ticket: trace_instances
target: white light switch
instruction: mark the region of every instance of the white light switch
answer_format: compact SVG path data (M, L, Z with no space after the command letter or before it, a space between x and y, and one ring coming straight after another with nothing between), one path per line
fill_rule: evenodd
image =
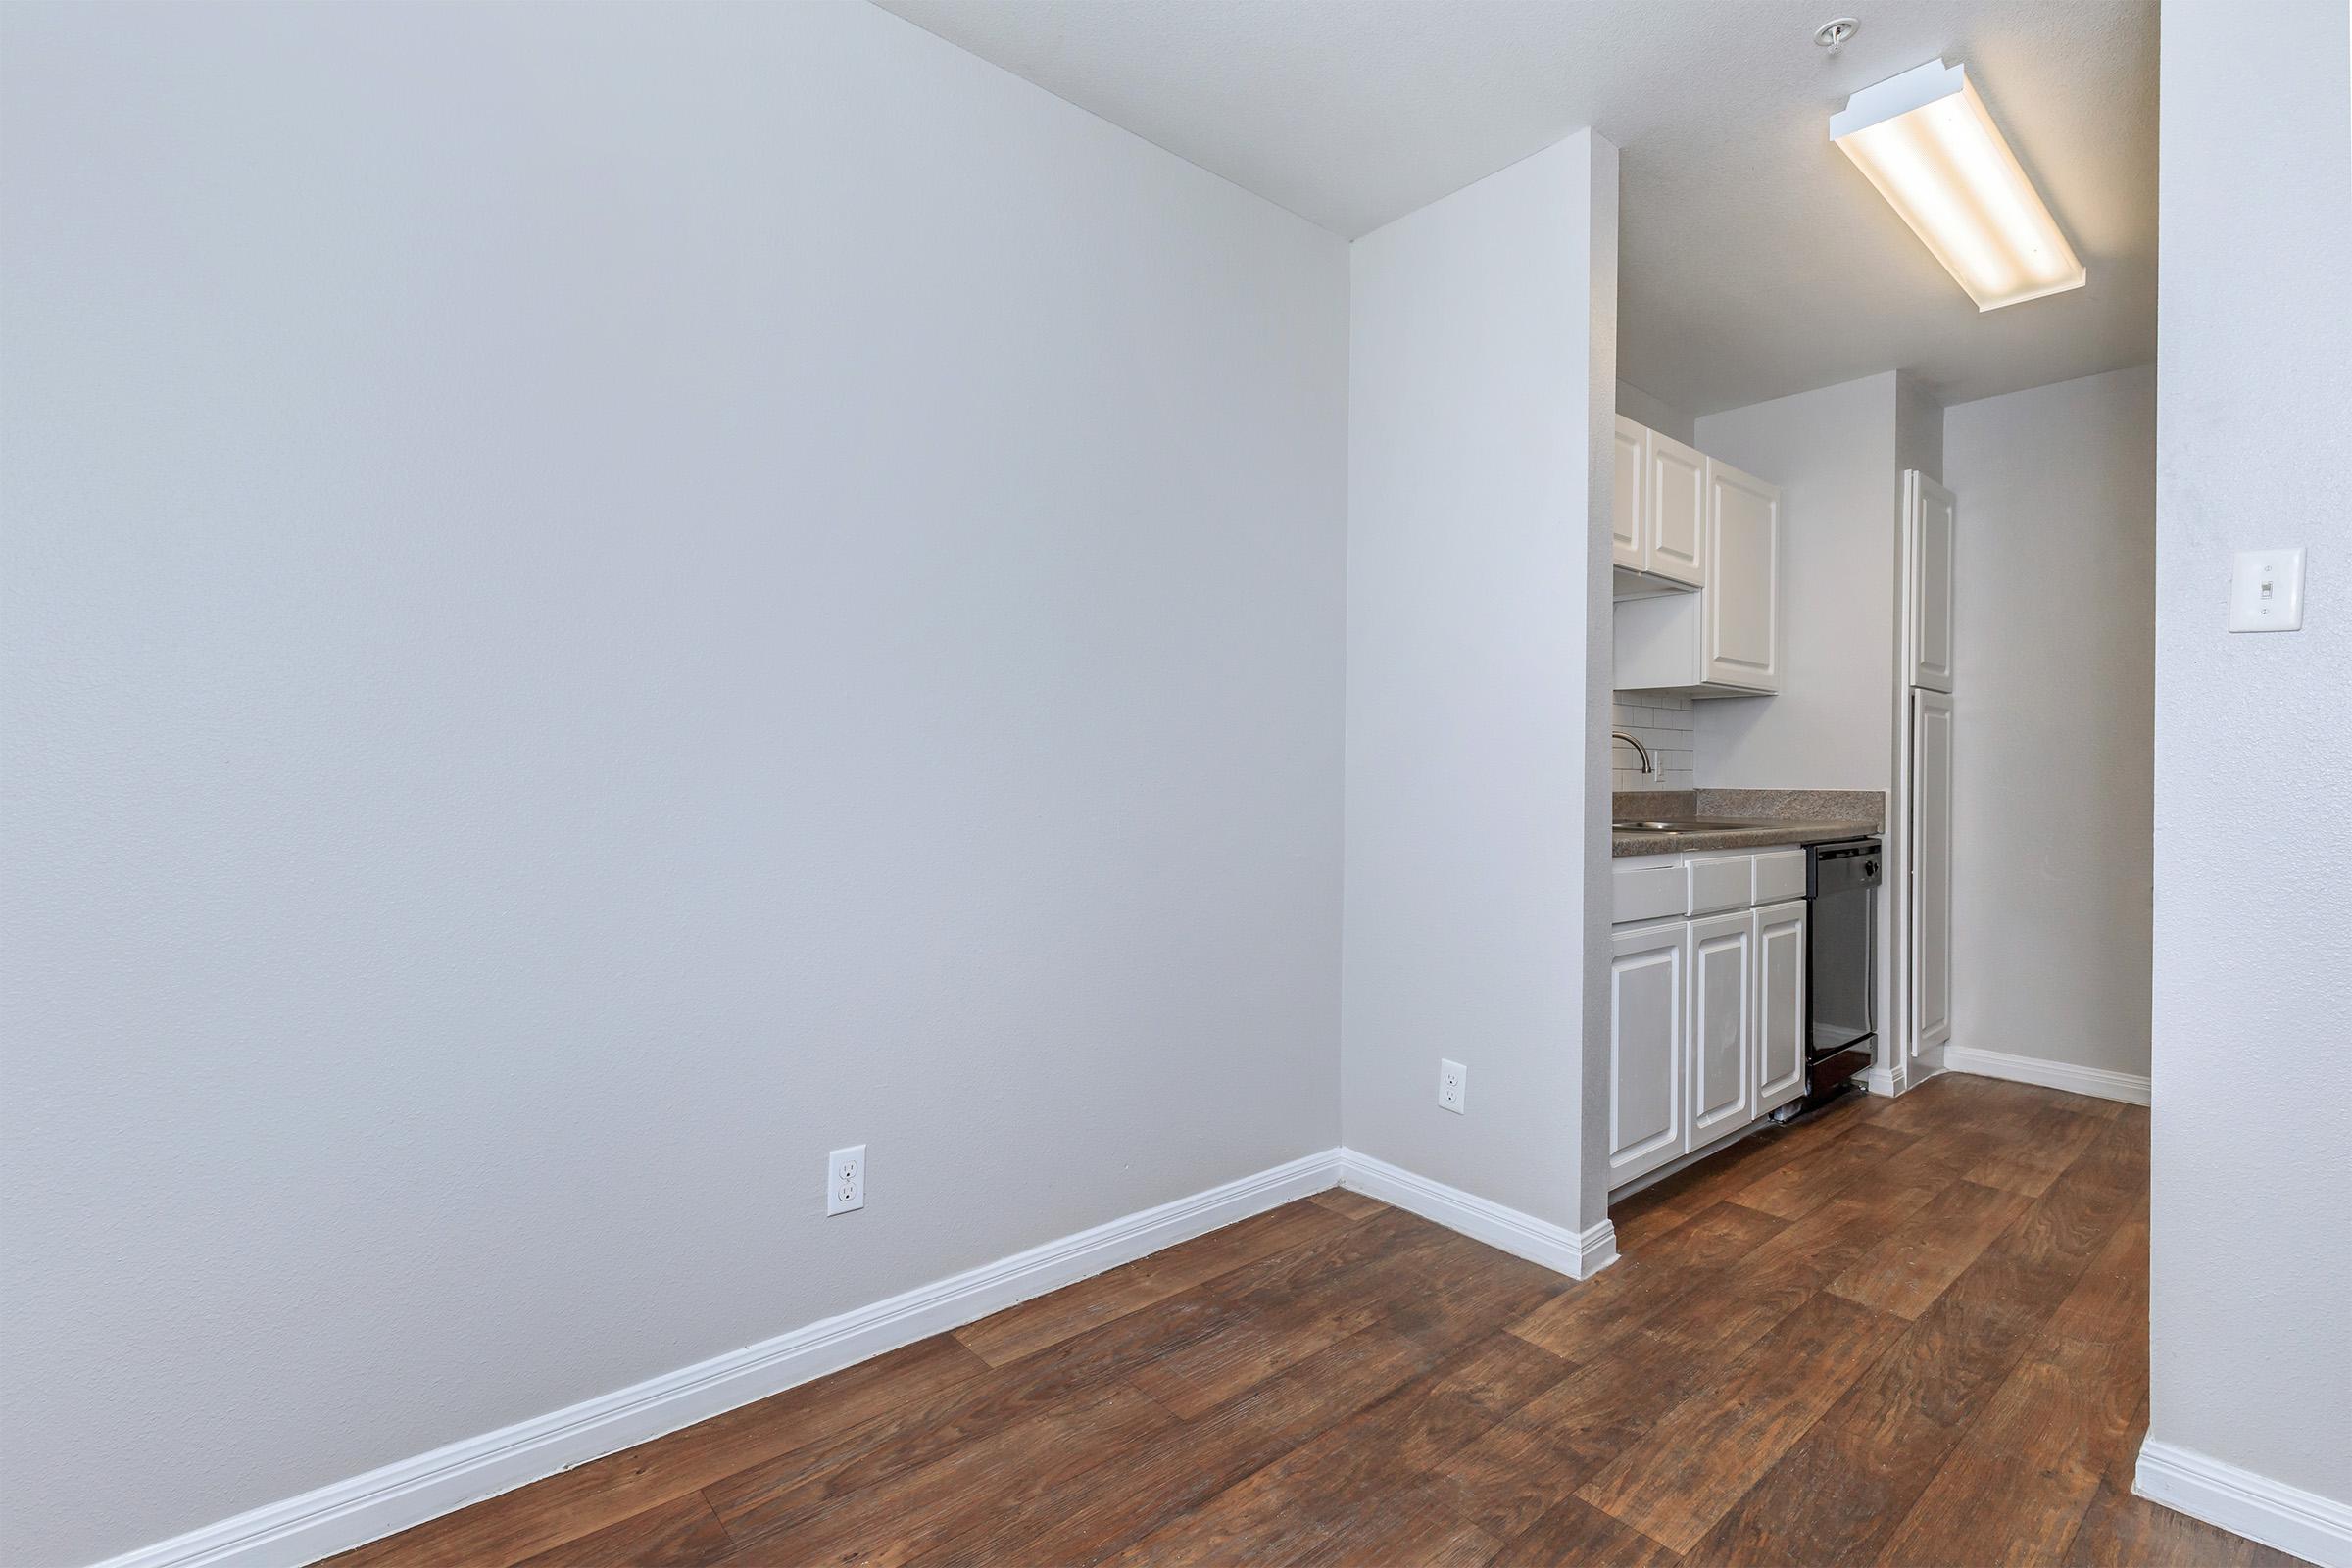
M2300 630L2302 624L2303 550L2299 549L2238 552L2235 556L2230 618L2230 632L2265 632Z

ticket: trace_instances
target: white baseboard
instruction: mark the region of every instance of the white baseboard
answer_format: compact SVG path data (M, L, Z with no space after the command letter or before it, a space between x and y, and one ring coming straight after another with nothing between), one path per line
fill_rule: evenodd
M1945 1070L1945 1049L1937 1046L1904 1059L1898 1058L1892 1066L1874 1065L1859 1075L1859 1081L1870 1094L1887 1098L1896 1097L1918 1087Z
M2150 1103L2150 1081L2148 1077L1951 1045L1942 1051L1942 1064L1946 1070L2020 1082L2082 1095L2144 1106Z
M1616 1259L1614 1229L1606 1219L1582 1235L1345 1149L1334 1149L1134 1214L574 1406L468 1440L110 1559L99 1568L300 1568L467 1505L717 1415L1285 1203L1342 1184L1573 1278L1586 1278Z
M609 1395L365 1474L111 1559L101 1568L295 1568L427 1521L461 1507L690 1425L1337 1184L1345 1152L1334 1149L1107 1223Z
M2133 1492L2147 1499L2328 1568L2352 1568L2352 1505L2310 1493L2200 1453L2150 1439L2143 1443L2138 1458Z
M1613 1224L1605 1218L1581 1234L1419 1175L1356 1151L1342 1149L1340 1184L1575 1279L1589 1278L1617 1258Z

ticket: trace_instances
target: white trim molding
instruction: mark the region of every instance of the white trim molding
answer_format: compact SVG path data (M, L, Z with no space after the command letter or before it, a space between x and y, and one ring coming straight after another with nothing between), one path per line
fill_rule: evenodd
M1339 1185L1389 1203L1508 1252L1576 1279L1587 1279L1617 1259L1613 1223L1605 1218L1581 1234L1350 1150L1342 1149Z
M2137 1461L2133 1492L2144 1498L2327 1568L2352 1568L2352 1506L2227 1463L2200 1452L2149 1439L2143 1443Z
M1586 1278L1616 1259L1613 1226L1606 1220L1580 1234L1348 1150L1333 1149L1115 1220L574 1406L474 1438L109 1559L99 1568L300 1568L532 1482L654 1439L1042 1295L1290 1201L1344 1185L1573 1278Z
M1942 1064L1945 1070L2008 1080L2142 1106L2150 1104L2150 1077L2133 1075L2019 1055L1949 1045L1942 1052Z
M319 1489L111 1559L100 1568L295 1568L388 1536L469 1504L717 1415L1338 1184L1344 1152L1333 1149L1115 1220L614 1393Z

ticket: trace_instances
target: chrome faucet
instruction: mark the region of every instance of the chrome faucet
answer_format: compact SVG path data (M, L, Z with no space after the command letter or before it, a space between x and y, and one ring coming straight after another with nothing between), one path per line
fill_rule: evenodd
M1612 740L1622 740L1634 748L1641 760L1641 770L1646 776L1654 776L1656 771L1650 752L1639 738L1625 732L1611 731Z

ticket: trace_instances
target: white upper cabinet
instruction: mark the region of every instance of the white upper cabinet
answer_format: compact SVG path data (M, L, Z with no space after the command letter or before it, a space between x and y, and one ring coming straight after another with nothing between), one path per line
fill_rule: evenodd
M1779 564L1783 521L1777 488L1620 416L1617 440L1618 495L1612 524L1614 561L1619 567L1643 572L1638 579L1620 571L1614 607L1614 689L1684 691L1696 696L1772 694L1780 689L1782 646ZM1630 488L1626 481L1634 430L1640 432L1644 457ZM1636 554L1645 565L1630 567Z
M1911 662L1909 685L1946 693L1953 691L1953 554L1955 546L1956 502L1952 492L1916 470L1905 470L1906 546L1912 555L1907 575Z
M1705 459L1692 448L1618 415L1614 429L1614 491L1611 521L1612 564L1618 572L1614 593L1625 597L1679 593L1704 585L1708 535L1706 524Z
M1614 486L1611 528L1613 565L1635 571L1647 570L1646 526L1647 428L1620 415L1616 416L1613 441L1614 459Z
M1708 583L1707 460L1694 449L1653 430L1646 431L1647 571L1654 575L1694 589Z
M1778 554L1780 502L1777 489L1719 462L1706 460L1706 553L1713 562L1715 580L1705 597L1703 683L1749 691L1778 691L1780 650Z

